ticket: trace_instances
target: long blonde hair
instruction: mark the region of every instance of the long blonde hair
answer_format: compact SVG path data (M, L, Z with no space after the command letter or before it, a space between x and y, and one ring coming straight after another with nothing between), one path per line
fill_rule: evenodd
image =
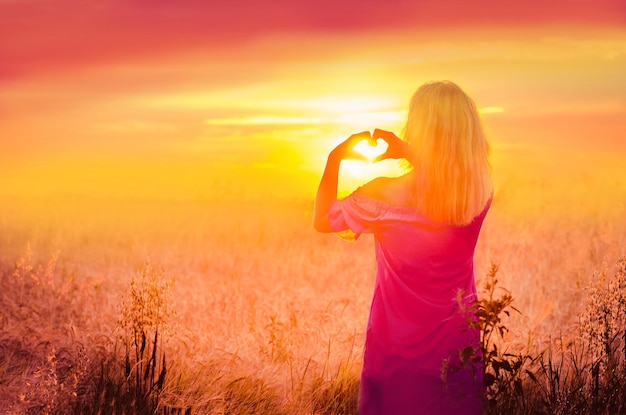
M413 166L416 179L412 194L412 201L416 209L427 218L436 222L457 225L466 225L483 210L492 193L491 171L488 159L490 148L485 136L476 107L472 99L454 83L447 81L426 83L416 91L411 100L403 138L412 148L417 159Z

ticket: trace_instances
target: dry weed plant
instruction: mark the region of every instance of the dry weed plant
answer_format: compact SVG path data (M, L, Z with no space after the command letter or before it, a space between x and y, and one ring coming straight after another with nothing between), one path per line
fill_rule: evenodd
M469 310L467 319L469 327L480 329L480 345L476 347L469 346L458 351L459 366L451 366L449 361L443 363L442 374L445 380L447 375L463 370L471 370L475 378L482 379L484 414L626 414L626 254L617 261L610 277L607 265L595 274L587 293L586 306L581 315L577 329L565 338L561 335L550 341L547 347L542 349L531 349L529 340L526 345L507 339L508 328L504 319L511 315L510 311L520 312L511 306L513 295L505 289L500 296L494 295L498 281L496 276L499 267L492 265L485 281L482 293ZM476 373L476 367L482 367L482 373Z
M607 266L603 267L601 271L597 272L593 281L589 288L587 298L587 306L580 319L582 337L587 347L591 370L591 381L590 400L596 413L602 410L606 413L626 413L626 254L617 261L611 275L607 277Z
M171 312L171 300L170 289L171 281L164 281L164 272L162 268L155 268L150 263L146 263L131 280L129 290L122 303L121 317L119 321L120 326L124 332L120 339L124 348L125 374L129 388L133 389L137 399L145 400L147 404L151 404L158 407L160 395L163 390L167 370L166 357L162 345Z
M463 292L458 293L457 300L460 312L464 315L469 329L477 329L480 333L478 345L469 345L458 351L458 355L443 362L442 369L442 378L446 383L449 376L465 370L482 389L484 410L488 413L519 412L525 413L525 398L522 383L528 364L532 359L527 349L523 352L514 352L507 339L508 329L506 319L511 316L511 311L521 312L512 306L513 297L510 291L498 286L498 266L492 263L483 284L479 298L468 306L462 303ZM497 287L502 292L496 296Z
M79 413L94 412L101 414L132 413L141 414L153 414L159 412L165 414L189 413L191 408L166 405L162 397L166 386L166 379L168 368L164 346L169 327L169 320L173 311L170 291L172 280L165 280L163 268L154 266L148 262L141 267L131 279L127 291L122 299L117 324L119 331L115 344L122 347L121 355L116 349L104 356L99 372L96 376L96 385L91 397L75 407L74 411Z
M562 334L550 341L548 347L535 353L533 359L533 370L527 370L528 380L524 385L532 393L527 395L533 397L527 405L535 414L598 414L609 415L626 413L626 255L623 254L612 269L604 265L600 270L595 272L587 291L584 308L579 315L579 321L572 332Z
M68 405L77 400L81 383L86 373L89 362L84 346L77 338L74 322L80 324L81 316L73 306L76 302L73 297L77 287L71 275L57 273L57 255L53 255L45 264L35 265L29 244L24 254L17 260L12 270L6 268L1 271L0 296L0 383L3 387L0 397L0 412L10 414L64 414Z
M122 311L119 323L124 333L120 340L124 346L125 375L131 385L135 388L137 395L157 402L164 385L167 368L164 352L161 347L163 342L162 338L166 329L171 311L170 283L163 281L164 271L147 263L138 271L138 276L131 279L129 290L122 303Z

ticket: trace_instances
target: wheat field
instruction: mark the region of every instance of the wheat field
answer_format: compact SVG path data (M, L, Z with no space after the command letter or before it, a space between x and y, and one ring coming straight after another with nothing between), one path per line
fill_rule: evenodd
M36 413L268 413L355 413L364 334L375 271L372 237L364 237L352 244L331 235L317 234L312 228L313 193L306 197L239 197L235 194L180 201L151 198L45 197L2 198L0 212L0 328L0 412L11 414ZM626 249L626 185L618 180L591 180L595 193L605 197L585 197L585 186L574 188L530 179L502 178L476 249L475 266L479 287L492 263L499 265L498 284L511 292L517 312L504 321L510 333L498 343L506 350L537 356L555 341L580 337L579 320L587 308L590 286L602 268L609 273ZM123 322L130 293L139 286L130 284L145 283L146 302L159 309L159 340L149 344L166 360L153 359L151 379L158 398L143 405L130 391L128 356L128 334ZM161 385L155 379L164 366L167 370Z

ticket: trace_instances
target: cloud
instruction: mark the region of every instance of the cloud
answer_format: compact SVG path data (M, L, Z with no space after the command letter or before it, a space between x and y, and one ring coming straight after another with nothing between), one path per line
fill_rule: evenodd
M229 126L256 126L273 125L278 126L301 125L332 124L362 124L366 123L375 124L381 122L388 123L401 122L406 116L406 111L402 110L394 111L378 111L360 112L358 110L334 116L304 117L299 117L272 115L264 115L245 117L212 118L204 120L204 125Z
M495 27L510 29L554 24L605 27L622 27L626 20L626 3L622 0L562 0L552 1L528 0L521 2L494 0L480 0L469 2L454 0L426 1L398 0L383 2L371 0L351 0L339 1L326 0L306 1L277 0L270 3L250 0L238 0L217 2L199 1L162 1L142 2L122 0L95 2L73 0L39 1L6 1L0 2L0 60L4 63L0 68L0 78L20 77L30 74L142 57L167 55L179 50L221 50L235 48L268 36L286 37L303 34L313 36L329 33L366 33L403 32L417 40L427 32L431 37L435 32L456 31L469 27L484 30Z
M502 107L498 106L485 106L487 107L478 108L478 112L481 114L497 114L502 113L506 110Z
M291 117L267 115L265 116L239 117L221 118L208 119L204 121L204 124L209 125L247 125L303 125L325 123L329 121L328 119L320 118L296 117Z

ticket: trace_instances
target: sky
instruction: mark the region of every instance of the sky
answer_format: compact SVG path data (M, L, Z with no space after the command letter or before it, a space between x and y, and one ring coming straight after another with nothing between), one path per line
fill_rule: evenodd
M356 1L208 1L0 0L0 195L73 194L192 197L221 193L239 195L253 192L310 193L330 148L352 132L382 128L400 132L410 96L423 82L445 78L458 83L476 101L492 145L494 167L501 166L500 181L539 171L563 178L586 174L576 164L590 160L615 175L626 153L626 0L493 1L428 0ZM347 174L357 180L380 173L391 166L346 166Z

